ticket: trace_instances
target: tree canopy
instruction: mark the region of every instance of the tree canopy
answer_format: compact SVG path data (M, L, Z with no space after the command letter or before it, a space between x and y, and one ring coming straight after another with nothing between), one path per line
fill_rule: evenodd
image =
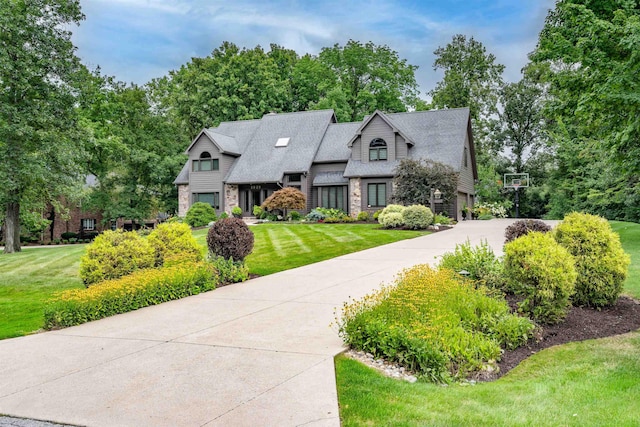
M83 18L78 0L0 0L0 99L0 183L0 205L5 213L5 252L20 251L20 212L23 207L43 204L62 195L71 193L71 189L78 181L83 150L74 107L76 78L80 65L71 40L70 26L79 23Z

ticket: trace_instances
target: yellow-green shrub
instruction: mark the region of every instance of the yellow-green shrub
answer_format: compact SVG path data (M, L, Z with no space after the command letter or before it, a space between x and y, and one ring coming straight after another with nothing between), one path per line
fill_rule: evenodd
M404 224L407 228L416 230L421 229L425 229L433 223L434 215L429 207L421 205L412 205L406 207L402 212L402 217Z
M156 269L149 269L141 271L116 279L104 281L86 289L69 290L64 292L45 306L44 314L45 320L44 329L51 329L71 326L161 303L214 289L217 283L217 278L214 267L205 262L191 263Z
M531 232L504 245L504 253L505 272L517 293L524 295L525 299L520 305L521 310L531 315L533 319L541 323L557 323L564 319L570 306L570 298L573 293L577 275L574 260L570 253L563 247L557 243L551 235L538 232Z
M446 381L452 376L457 378L498 360L502 351L500 347L515 348L528 340L535 326L528 319L511 315L506 301L492 298L482 289L477 289L469 283L458 279L452 270L434 270L427 265L418 265L403 272L398 278L394 286L385 287L361 300L344 304L341 317L338 321L339 331L344 341L352 347L395 361L433 381Z
M191 229L187 224L174 222L160 224L151 232L147 239L153 248L155 253L155 265L159 266L167 264L192 261L193 262L201 261L203 258L202 250L193 236Z
M571 213L555 228L554 235L556 241L564 247L574 256L578 277L575 288L575 293L572 299L574 305L583 305L595 307L600 307L614 304L622 291L623 284L627 275L630 258L623 250L618 234L613 231L605 218L583 213Z
M93 242L87 245L85 254L81 257L79 274L86 286L105 280L118 278L138 270L153 267L155 263L155 252L149 243L135 232L126 232L120 229L114 231L108 230L96 237Z

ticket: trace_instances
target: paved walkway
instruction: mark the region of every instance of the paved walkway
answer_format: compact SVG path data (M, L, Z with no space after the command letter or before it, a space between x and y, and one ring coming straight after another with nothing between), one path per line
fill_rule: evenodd
M451 230L355 253L164 304L62 330L0 341L0 414L44 420L66 424L98 426L340 426L333 358L344 349L336 331L329 326L334 317L334 310L350 297L358 298L378 287L381 282L390 282L401 269L420 263L434 263L436 257L468 239L475 245L486 238L496 251L501 250L505 228L511 220L464 221Z

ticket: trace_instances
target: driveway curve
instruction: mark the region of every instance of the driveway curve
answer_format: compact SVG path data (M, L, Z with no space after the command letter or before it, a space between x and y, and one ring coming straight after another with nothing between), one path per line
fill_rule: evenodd
M436 263L436 258L468 239L474 245L486 239L497 253L501 253L505 227L514 220L464 221L450 230L390 244L218 289L214 291L66 329L0 341L0 414L75 425L106 426L340 426L333 358L343 350L342 342L330 325L334 318L334 309L350 298L358 298L379 287L382 282L390 282L400 270L421 263Z

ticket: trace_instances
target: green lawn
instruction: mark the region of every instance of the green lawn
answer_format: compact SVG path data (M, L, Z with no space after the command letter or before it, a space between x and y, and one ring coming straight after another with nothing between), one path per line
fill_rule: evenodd
M22 252L15 254L0 254L0 339L24 335L39 330L43 323L43 307L45 302L59 291L83 287L78 275L79 261L86 245L73 245L36 248L24 248ZM348 253L425 234L424 232L382 230L373 224L291 224L276 223L259 225L250 227L255 235L255 251L246 261L252 273L264 275L331 258ZM200 245L206 246L206 229L193 232Z
M384 377L376 371L350 359L341 356L336 358L337 385L343 426L616 426L637 426L640 419L640 348L640 331L625 335L558 346L544 350L526 360L502 378L492 383L480 383L474 386L453 385L446 387L423 383L410 384ZM624 249L631 255L632 261L624 293L640 298L640 224L612 222L613 229L620 234Z

